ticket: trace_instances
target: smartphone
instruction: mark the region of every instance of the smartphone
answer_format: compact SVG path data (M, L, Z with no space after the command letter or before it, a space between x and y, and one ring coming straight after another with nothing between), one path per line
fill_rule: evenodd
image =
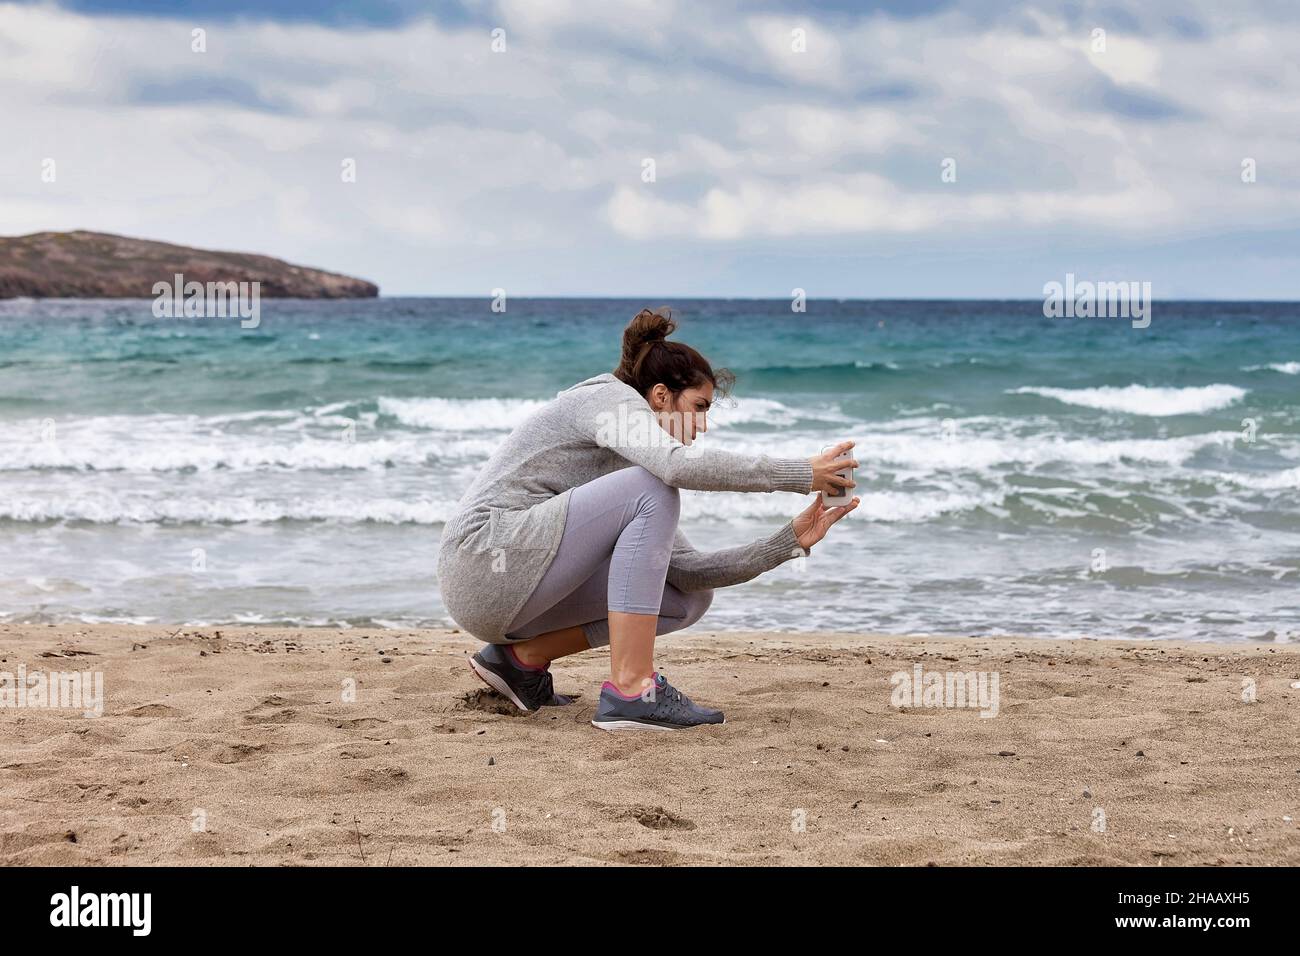
M821 491L822 502L825 507L832 507L848 505L854 495L855 489L845 488L838 488L833 491ZM847 468L835 473L852 481L856 481L856 468ZM823 446L820 453L824 455L836 446L835 445ZM853 448L840 457L854 457Z

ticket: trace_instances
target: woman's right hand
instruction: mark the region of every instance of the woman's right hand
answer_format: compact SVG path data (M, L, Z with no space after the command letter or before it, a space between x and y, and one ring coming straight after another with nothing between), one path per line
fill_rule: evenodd
M841 457L856 444L853 440L848 440L835 445L824 453L809 458L813 471L812 492L834 491L839 488L854 488L856 483L837 474L837 472L858 466L857 460L850 457Z

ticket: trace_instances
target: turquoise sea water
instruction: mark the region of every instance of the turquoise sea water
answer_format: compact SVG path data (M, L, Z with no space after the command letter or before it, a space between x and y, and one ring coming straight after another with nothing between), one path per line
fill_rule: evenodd
M803 562L792 562L748 584L720 592L701 627L821 628L965 634L1012 633L1272 641L1300 638L1300 305L1269 303L1155 303L1150 328L1136 330L1124 319L1044 318L1040 302L812 302L798 315L783 301L678 301L680 337L738 376L734 397L711 412L706 445L732 451L806 457L841 437L858 440L860 508ZM194 623L447 624L432 570L441 524L478 467L515 423L562 387L615 366L622 327L645 301L511 299L507 314L491 313L488 299L384 299L346 302L263 301L260 327L242 330L237 319L155 319L147 302L0 301L0 620ZM803 507L798 495L683 493L683 527L699 549L722 548L764 536Z

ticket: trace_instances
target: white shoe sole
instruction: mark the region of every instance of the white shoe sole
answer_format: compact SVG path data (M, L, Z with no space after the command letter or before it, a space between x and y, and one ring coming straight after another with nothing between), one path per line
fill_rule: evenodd
M627 720L621 720L591 721L592 725L600 729L612 732L623 731L665 731L670 732L693 729L698 726L719 726L725 723L725 719L718 724L706 724L686 726L672 726L649 724L637 721Z
M511 701L517 708L526 713L536 712L530 709L516 696L503 679L490 670L479 665L472 657L469 664L474 673L490 687Z

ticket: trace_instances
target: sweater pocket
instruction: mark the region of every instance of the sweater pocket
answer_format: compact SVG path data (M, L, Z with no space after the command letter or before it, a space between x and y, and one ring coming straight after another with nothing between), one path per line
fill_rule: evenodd
M489 510L489 532L487 537L489 549L524 550L546 550L550 544L550 534L543 515L533 509L510 509L492 506Z

